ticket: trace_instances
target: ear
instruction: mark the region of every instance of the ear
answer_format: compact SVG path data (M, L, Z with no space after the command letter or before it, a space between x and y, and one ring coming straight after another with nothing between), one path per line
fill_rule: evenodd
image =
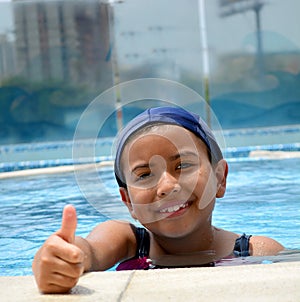
M217 190L216 197L219 198L223 197L225 195L226 187L226 183L228 172L228 165L226 161L226 160L223 159L219 161L215 169L215 172L217 180Z
M133 219L137 219L137 217L136 216L133 208L132 205L127 189L123 188L125 187L120 187L119 190L120 195L123 202L128 209Z

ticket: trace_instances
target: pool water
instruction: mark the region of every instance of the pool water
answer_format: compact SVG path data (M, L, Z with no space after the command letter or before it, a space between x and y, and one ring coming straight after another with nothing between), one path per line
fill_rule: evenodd
M112 169L108 168L101 171L102 177L108 186L110 194L97 189L86 171L86 178L100 203L102 203L106 212L101 213L86 201L77 185L74 173L44 174L40 175L5 179L1 180L0 235L0 275L18 276L31 274L31 264L34 254L48 236L60 227L62 209L67 204L71 203L77 208L78 222L77 235L86 236L92 228L101 222L111 218L130 219L126 209L121 203L115 203L118 197L118 189L115 182ZM225 197L217 201L213 219L214 225L239 233L243 233L269 236L281 242L286 248L294 250L300 249L300 158L279 160L230 160L227 190ZM265 257L260 263L270 263L278 261L300 260L300 253L287 252L283 258ZM257 262L256 258L248 261L249 262Z

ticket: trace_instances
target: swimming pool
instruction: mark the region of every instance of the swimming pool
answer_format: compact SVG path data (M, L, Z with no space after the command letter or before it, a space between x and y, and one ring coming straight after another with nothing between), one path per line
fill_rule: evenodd
M118 200L118 189L114 179L112 167L107 167L100 170L101 177L110 192L108 195L94 186L92 177L87 170L83 172L95 196L103 206L103 213L100 213L86 201L78 187L73 173L45 174L14 178L1 179L0 236L0 275L18 276L31 274L31 263L36 250L49 235L60 227L61 214L64 205L71 203L76 207L78 214L78 225L77 234L83 236L87 235L91 229L99 223L111 217L123 219L130 219L127 209ZM239 233L243 233L270 236L279 241L288 248L300 250L300 158L263 160L258 158L240 157L236 158L232 157L229 160L229 167L228 188L224 199L218 199L214 215L214 225ZM300 260L299 253L296 259Z

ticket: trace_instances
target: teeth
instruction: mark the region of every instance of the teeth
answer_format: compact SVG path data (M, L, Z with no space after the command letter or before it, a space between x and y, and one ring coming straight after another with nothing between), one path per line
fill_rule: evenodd
M188 204L186 203L184 203L184 204L172 206L167 208L165 208L159 211L162 213L170 213L178 211L180 209L186 208Z

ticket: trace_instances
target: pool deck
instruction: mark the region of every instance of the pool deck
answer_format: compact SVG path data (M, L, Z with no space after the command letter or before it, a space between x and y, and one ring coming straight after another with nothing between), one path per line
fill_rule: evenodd
M41 295L36 286L33 276L15 277L0 277L0 300L4 302L11 301L38 301L42 302L55 301L61 302L70 301L145 301L206 301L231 301L268 301L277 302L300 301L300 262L287 262L283 263L219 267L172 269L143 271L127 271L119 272L111 271L107 272L89 273L82 276L78 284L69 294L59 295Z

